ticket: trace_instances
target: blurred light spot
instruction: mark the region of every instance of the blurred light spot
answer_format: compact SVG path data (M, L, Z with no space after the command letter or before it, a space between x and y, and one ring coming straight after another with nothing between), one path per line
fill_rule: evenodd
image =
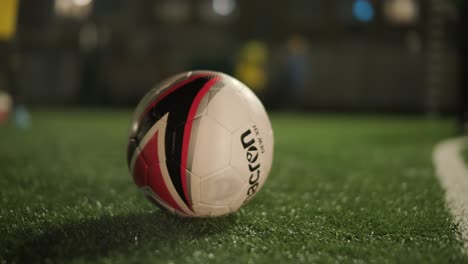
M54 9L55 12L58 16L74 18L78 19L82 19L86 17L90 14L92 7L92 0L55 0Z
M367 0L356 0L353 5L353 13L356 19L360 21L361 22L370 22L373 20L374 16L374 9L371 3Z
M230 15L235 9L236 5L236 4L235 0L213 0L212 5L213 11L218 14L224 16Z
M416 22L418 18L419 14L419 8L418 3L414 0L387 0L384 4L384 13L388 21L395 24L410 24Z
M91 4L89 3L93 0L73 0L74 4L78 6L85 6L89 4Z

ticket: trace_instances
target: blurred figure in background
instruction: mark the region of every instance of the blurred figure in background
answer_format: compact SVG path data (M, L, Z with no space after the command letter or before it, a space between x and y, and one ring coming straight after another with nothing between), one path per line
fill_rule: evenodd
M0 111L5 111L0 114L4 116L0 118L6 123L10 114L10 109L13 103L13 117L16 124L22 128L27 128L29 125L30 118L27 110L24 105L19 104L19 99L18 86L16 78L16 73L19 62L14 49L15 48L14 41L16 31L19 0L0 0L0 9L3 13L0 17L0 78L3 78L4 88L7 92L3 92L2 98L0 104L2 104Z
M12 54L13 46L13 39L15 34L18 4L18 0L2 0L0 3L0 9L2 12L0 18L0 123L5 123L9 118L12 102L11 95L15 95L16 87L16 81L14 77L14 63Z
M304 103L304 99L307 95L307 90L310 83L310 70L309 52L307 42L301 35L291 35L287 41L287 50L284 73L285 74L285 78L284 82L286 86L282 89L287 89L286 94L286 101L287 107L295 109L302 106Z
M237 60L235 68L235 76L244 83L248 86L260 96L263 96L265 92L268 80L267 72L268 50L266 46L263 42L259 41L249 41L242 47Z

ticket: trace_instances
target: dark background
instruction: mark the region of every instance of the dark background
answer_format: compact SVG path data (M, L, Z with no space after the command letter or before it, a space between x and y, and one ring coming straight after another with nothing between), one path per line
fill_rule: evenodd
M133 106L157 81L176 73L193 69L206 69L222 71L242 79L235 70L245 44L254 41L261 43L267 54L263 66L267 79L264 90L258 92L269 108L287 108L292 105L303 110L393 112L437 114L455 112L458 102L460 73L459 44L463 29L459 22L461 1L441 0L401 0L413 4L415 12L411 20L399 21L389 16L386 7L392 0L289 0L147 0L135 1L113 0L36 0L20 2L16 37L8 44L8 59L2 58L0 63L13 65L17 86L14 90L22 102L32 106ZM307 65L302 67L304 87L294 88L290 81L288 59L288 40L298 38L307 51L302 55ZM369 10L355 9L364 2L365 7L372 6L372 18L369 19ZM221 14L215 10L215 5L221 5Z

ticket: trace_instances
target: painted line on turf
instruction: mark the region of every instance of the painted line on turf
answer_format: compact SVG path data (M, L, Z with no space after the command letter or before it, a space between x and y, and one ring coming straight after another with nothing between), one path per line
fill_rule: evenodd
M459 226L459 230L461 234L463 241L465 253L468 253L468 169L462 157L461 152L463 146L468 139L468 137L459 137L461 138L449 139L437 144L433 152L433 161L435 166L436 174L442 186L446 192L446 202L453 216L455 221Z

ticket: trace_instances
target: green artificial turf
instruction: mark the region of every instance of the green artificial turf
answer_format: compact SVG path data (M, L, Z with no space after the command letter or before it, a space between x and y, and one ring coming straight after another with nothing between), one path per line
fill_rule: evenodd
M252 202L233 215L214 219L185 219L167 214L152 205L139 193L127 171L125 157L127 131L130 113L89 111L85 112L33 112L33 127L29 130L18 130L12 126L0 127L0 263L33 263L37 262L60 263L341 263L452 263L468 262L462 252L457 229L444 205L443 193L434 175L431 160L431 150L435 143L452 134L450 121L432 121L414 118L272 114L276 142L274 167L265 186Z

